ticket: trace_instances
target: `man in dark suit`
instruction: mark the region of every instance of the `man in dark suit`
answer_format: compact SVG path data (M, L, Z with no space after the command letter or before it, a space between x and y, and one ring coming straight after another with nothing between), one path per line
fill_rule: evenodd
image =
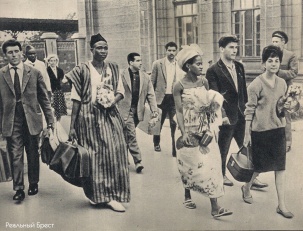
M298 73L298 60L296 56L293 52L286 49L285 50L285 45L286 45L288 41L288 37L286 33L282 31L275 31L272 35L272 41L273 45L280 47L283 53L282 61L278 72L277 75L285 80L288 87L293 84L292 83L292 79L296 78ZM286 150L288 153L291 149L292 140L291 123L291 114L287 111L285 111L286 127L285 126L286 138Z
M21 49L21 44L17 41L13 39L5 41L2 45L2 50L7 59L9 64L4 67L0 70L0 132L7 141L7 148L11 159L13 180L13 187L16 192L13 199L21 202L25 197L24 190L24 146L27 154L28 168L28 176L29 184L28 195L34 195L38 193L39 171L39 164L38 143L39 135L42 130L42 116L41 107L43 111L49 128L51 129L54 121L50 103L49 101L45 83L41 74L38 70L31 67L25 64L21 61L22 54Z
M175 105L172 92L174 84L182 78L185 74L178 66L176 62L175 58L177 51L177 46L175 42L170 42L165 45L166 53L166 57L155 61L152 66L151 80L154 87L157 103L158 107L162 110L161 125L161 130L165 120L168 114L170 123L172 142L172 154L174 157L176 156L175 139L176 121L172 118L176 115ZM154 146L154 150L158 152L162 151L161 150L160 141L160 135L155 135L153 138Z
M220 149L222 164L222 173L224 177L224 185L233 186L233 182L226 177L226 161L232 139L234 138L239 147L243 146L245 127L245 119L244 115L245 105L247 101L247 91L246 86L245 73L243 65L235 60L238 49L238 39L235 35L222 36L219 41L220 55L220 59L207 70L206 77L209 83L210 89L217 91L224 96L223 108L229 121L223 121L223 124L220 128L218 143ZM269 186L266 184L262 183L258 180L256 180L253 185L260 188Z
M158 116L158 109L154 92L152 84L150 79L148 75L141 70L142 62L140 54L136 53L130 53L127 58L129 66L129 68L125 69L122 74L121 77L124 89L124 97L118 104L119 110L121 115L125 122L126 132L126 141L130 152L134 160L136 171L138 173L140 173L144 167L141 163L142 159L140 150L138 146L136 135L136 128L139 122L144 119L145 106L145 102L147 101L153 114L154 118Z

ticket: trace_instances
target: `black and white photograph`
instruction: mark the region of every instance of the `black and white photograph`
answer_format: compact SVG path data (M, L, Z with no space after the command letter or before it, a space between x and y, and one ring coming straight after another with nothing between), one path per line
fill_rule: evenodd
M0 0L0 230L111 231L256 230L303 230L303 91L303 0Z

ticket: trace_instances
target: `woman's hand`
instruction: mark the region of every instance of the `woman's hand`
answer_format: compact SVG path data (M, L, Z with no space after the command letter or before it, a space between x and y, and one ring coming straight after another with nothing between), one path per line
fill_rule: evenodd
M187 133L185 132L182 136L182 140L185 146L186 145L190 145L188 146L192 145L192 144L189 137Z
M70 128L69 136L68 140L70 141L77 140L77 137L76 132L74 128L72 128L71 130Z
M250 131L246 131L245 133L243 145L244 147L248 147L249 145L250 143L251 145L251 132Z

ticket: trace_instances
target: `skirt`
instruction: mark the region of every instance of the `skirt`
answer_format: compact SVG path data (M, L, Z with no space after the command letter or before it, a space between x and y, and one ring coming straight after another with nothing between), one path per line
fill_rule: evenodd
M63 92L60 90L55 90L53 93L53 99L52 106L54 109L55 117L58 118L59 118L64 115L67 115L67 108Z
M252 131L251 135L252 151L252 161L254 165L255 172L261 172L276 171L285 170L286 160L286 145L285 132L285 128L274 129L260 132Z

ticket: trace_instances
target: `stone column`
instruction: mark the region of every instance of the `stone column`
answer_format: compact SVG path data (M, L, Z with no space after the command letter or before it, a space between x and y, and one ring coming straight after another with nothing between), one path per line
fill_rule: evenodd
M86 36L84 35L78 34L80 33L75 33L71 38L75 40L76 42L76 49L77 47L76 54L76 63L77 65L82 62L85 62L86 60Z
M56 54L57 56L57 45L56 41L58 37L59 36L55 33L53 32L49 32L47 33L43 33L41 37L41 39L45 40L46 46L46 56L48 56L50 54Z

